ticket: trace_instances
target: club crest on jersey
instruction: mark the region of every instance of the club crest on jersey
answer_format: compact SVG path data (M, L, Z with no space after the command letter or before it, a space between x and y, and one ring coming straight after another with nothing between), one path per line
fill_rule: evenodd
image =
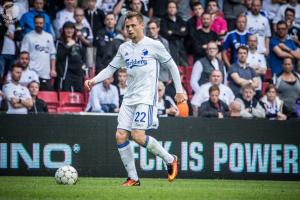
M143 49L142 51L142 55L145 56L147 56L149 53L147 49Z

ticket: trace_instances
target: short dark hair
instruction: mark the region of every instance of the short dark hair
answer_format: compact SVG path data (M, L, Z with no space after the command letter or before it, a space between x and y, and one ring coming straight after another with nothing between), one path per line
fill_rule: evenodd
M108 15L113 15L114 17L115 18L116 18L114 13L112 11L108 12L105 16L105 20Z
M29 56L30 56L30 53L27 51L21 51L18 56L19 59L21 56L21 55L26 54Z
M170 3L174 3L176 5L176 9L178 5L177 6L177 1L173 0L169 0L167 4L168 7Z
M198 1L195 2L191 1L190 4L191 2L190 7L192 11L195 7L200 5L202 7L204 6Z
M151 18L147 24L148 27L151 23L155 23L158 28L160 27L160 22L156 19L152 18L152 20Z
M11 71L12 71L16 68L21 68L23 71L23 67L21 65L17 64L13 64L11 67Z
M283 24L287 27L288 26L286 22L286 21L281 20L275 25L280 26L278 25L283 25Z
M39 85L37 86L40 86L40 83L35 80L31 81L30 83L28 83L27 87L28 89L31 85L31 84L35 83Z
M237 52L239 52L240 49L248 51L247 52L247 54L249 50L247 46L243 45L242 45L237 48Z
M215 2L216 3L218 8L219 8L219 5L217 0L208 0L206 4L206 7L208 7L208 4L211 2Z
M118 71L118 73L127 73L127 72L126 68L120 68Z
M284 13L286 16L287 12L292 12L295 17L295 9L291 8L286 8Z
M37 14L36 16L35 14L34 21L39 18L42 18L45 22L45 17L43 15L39 14Z
M212 85L209 89L209 94L210 94L214 91L218 91L220 94L220 90L218 86L216 85Z
M125 21L128 19L136 18L141 24L143 21L143 17L141 13L132 11L130 11L126 14Z

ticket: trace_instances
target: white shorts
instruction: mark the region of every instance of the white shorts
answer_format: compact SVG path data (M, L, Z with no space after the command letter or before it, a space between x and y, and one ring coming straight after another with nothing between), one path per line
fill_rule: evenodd
M158 125L157 110L155 106L143 104L131 105L126 105L122 104L118 116L118 129L122 129L130 131L133 129L143 130L154 129L158 128Z

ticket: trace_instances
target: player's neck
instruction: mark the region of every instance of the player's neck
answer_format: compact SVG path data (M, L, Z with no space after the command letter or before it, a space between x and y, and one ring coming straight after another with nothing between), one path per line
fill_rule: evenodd
M132 39L132 42L136 44L142 40L143 38L144 40L144 34L140 34L142 35L138 36L134 39Z

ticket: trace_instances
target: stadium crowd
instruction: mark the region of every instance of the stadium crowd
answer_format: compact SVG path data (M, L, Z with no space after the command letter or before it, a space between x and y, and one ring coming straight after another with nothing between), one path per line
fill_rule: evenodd
M90 112L105 112L114 113L118 112L126 89L126 65L112 77L99 84L89 92L83 88L84 79L92 77L108 65L117 52L119 46L128 39L124 24L125 15L128 10L142 13L144 19L146 35L161 42L169 52L178 66L183 84L189 99L184 105L176 105L174 98L175 90L169 70L160 68L158 91L158 112L160 116L194 116L223 118L227 117L260 118L283 120L300 117L300 39L300 3L296 0L145 0L1 0L0 31L0 94L1 112L20 114L47 112L83 111ZM59 109L60 102L53 106L50 101L52 94L57 95L58 102L62 92L80 95L84 100L79 109Z

